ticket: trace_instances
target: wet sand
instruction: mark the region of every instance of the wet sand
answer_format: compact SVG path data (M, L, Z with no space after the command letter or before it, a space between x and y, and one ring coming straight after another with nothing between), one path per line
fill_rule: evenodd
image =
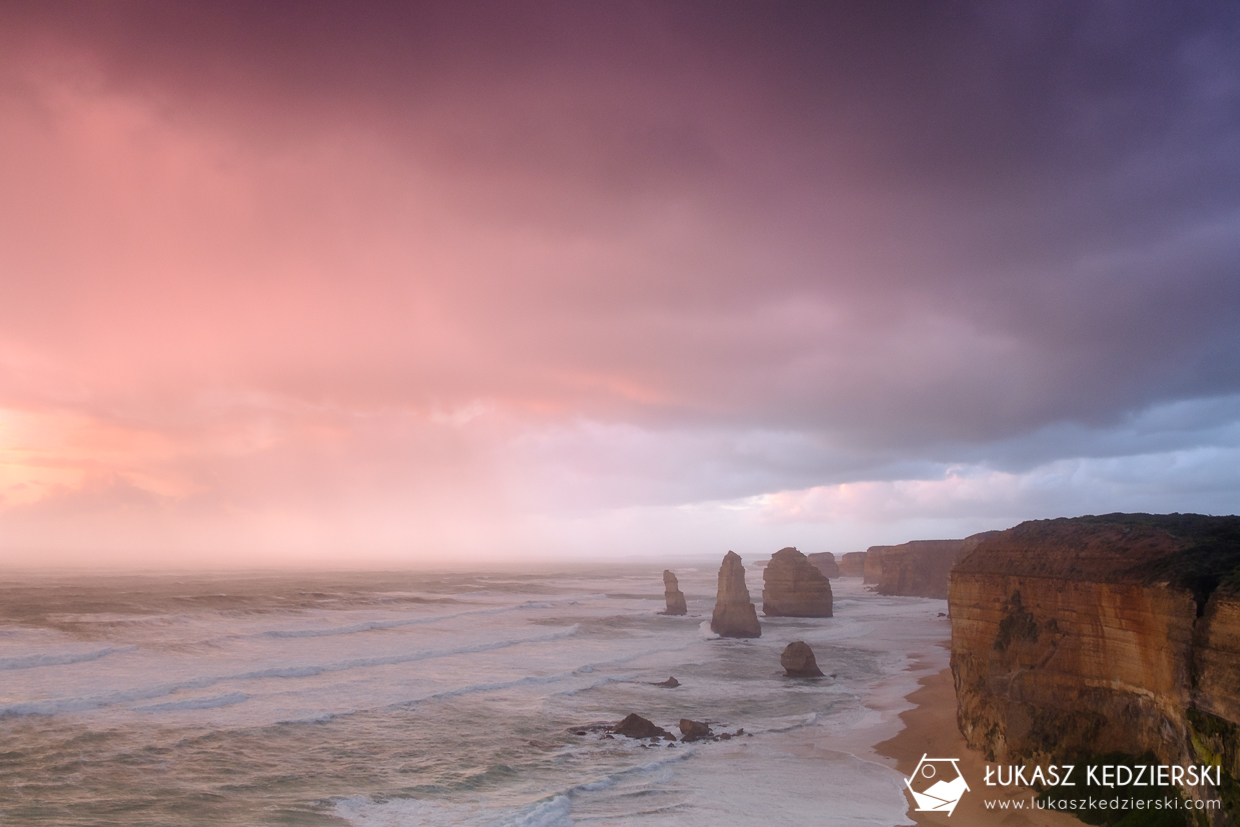
M960 758L959 766L970 788L952 814L915 811L912 796L906 792L910 809L907 817L917 825L1001 825L1008 827L1079 827L1082 823L1074 817L1062 813L1037 810L987 809L984 802L1010 800L1014 804L1022 801L1027 809L1034 794L1026 789L991 787L984 786L985 769L988 765L981 753L967 749L956 722L956 703L950 668L920 679L921 687L906 697L917 706L900 714L905 727L895 737L874 746L878 754L896 759L896 768L906 776L912 773L923 755L941 758Z

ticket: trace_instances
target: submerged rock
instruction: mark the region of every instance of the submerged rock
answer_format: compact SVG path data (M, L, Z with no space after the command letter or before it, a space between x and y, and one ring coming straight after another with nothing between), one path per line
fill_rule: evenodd
M833 598L829 580L797 549L790 547L779 550L773 555L764 572L763 615L771 617L831 617L833 613Z
M750 599L745 582L745 570L741 562L741 557L730 550L724 557L719 573L717 598L710 627L713 632L721 637L742 638L756 638L761 636L761 630L754 605Z
M666 608L663 614L668 615L684 615L688 612L685 597L678 587L678 582L674 573L669 570L664 570L663 577L665 588L665 596Z
M810 646L802 641L795 641L787 646L781 655L781 664L785 670L785 677L822 677L823 673L818 666L813 652Z
M635 713L630 713L612 730L616 734L638 739L658 738L668 734L665 730Z
M713 734L708 724L683 718L679 722L679 727L682 734L682 742L688 742L710 738Z

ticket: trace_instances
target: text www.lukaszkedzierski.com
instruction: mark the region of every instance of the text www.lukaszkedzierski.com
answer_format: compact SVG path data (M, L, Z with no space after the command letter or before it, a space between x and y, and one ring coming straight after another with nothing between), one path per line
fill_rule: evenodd
M1027 800L1023 799L989 799L982 802L987 810L1021 810L1028 809L1068 811L1088 810L1221 810L1221 799L1187 799L1183 800L1167 797L1160 799L1103 798L1057 799L1053 798L1041 801L1035 796Z

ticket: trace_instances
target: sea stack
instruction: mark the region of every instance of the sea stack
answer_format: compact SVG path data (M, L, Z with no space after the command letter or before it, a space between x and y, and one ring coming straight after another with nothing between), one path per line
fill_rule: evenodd
M829 580L797 548L789 547L780 550L773 555L764 572L763 615L770 617L831 617L833 613L833 598Z
M813 652L810 646L802 641L795 641L787 646L781 655L781 665L785 670L785 677L822 677L823 673L818 666Z
M663 577L665 588L665 594L666 608L663 614L668 615L685 615L687 611L686 601L683 593L679 590L676 576L669 570L664 570Z
M806 556L810 563L814 565L823 575L829 578L833 578L841 576L841 570L832 552L822 552L820 553L813 553Z
M852 576L863 577L866 554L865 551L844 553L839 563L839 566L842 576Z
M745 581L745 572L740 556L730 550L723 559L719 574L717 598L711 622L711 630L720 637L743 638L756 638L762 635L755 608L749 596Z

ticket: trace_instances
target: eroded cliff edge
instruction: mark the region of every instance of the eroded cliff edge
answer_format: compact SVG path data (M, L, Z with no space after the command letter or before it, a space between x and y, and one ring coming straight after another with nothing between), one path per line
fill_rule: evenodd
M1224 771L1222 789L1185 789L1193 798L1222 797L1225 809L1212 823L1235 824L1240 812L1240 616L1240 518L1191 515L1116 515L1032 521L984 539L952 569L949 601L952 624L952 671L957 695L959 724L968 744L999 763L1048 763L1116 750L1137 756L1150 750L1167 764L1220 764Z
M956 562L977 547L980 542L999 532L989 531L969 536L961 540L925 540L911 541L900 545L880 547L876 557L879 566L878 593L884 595L930 597L945 600L948 596L950 572Z

